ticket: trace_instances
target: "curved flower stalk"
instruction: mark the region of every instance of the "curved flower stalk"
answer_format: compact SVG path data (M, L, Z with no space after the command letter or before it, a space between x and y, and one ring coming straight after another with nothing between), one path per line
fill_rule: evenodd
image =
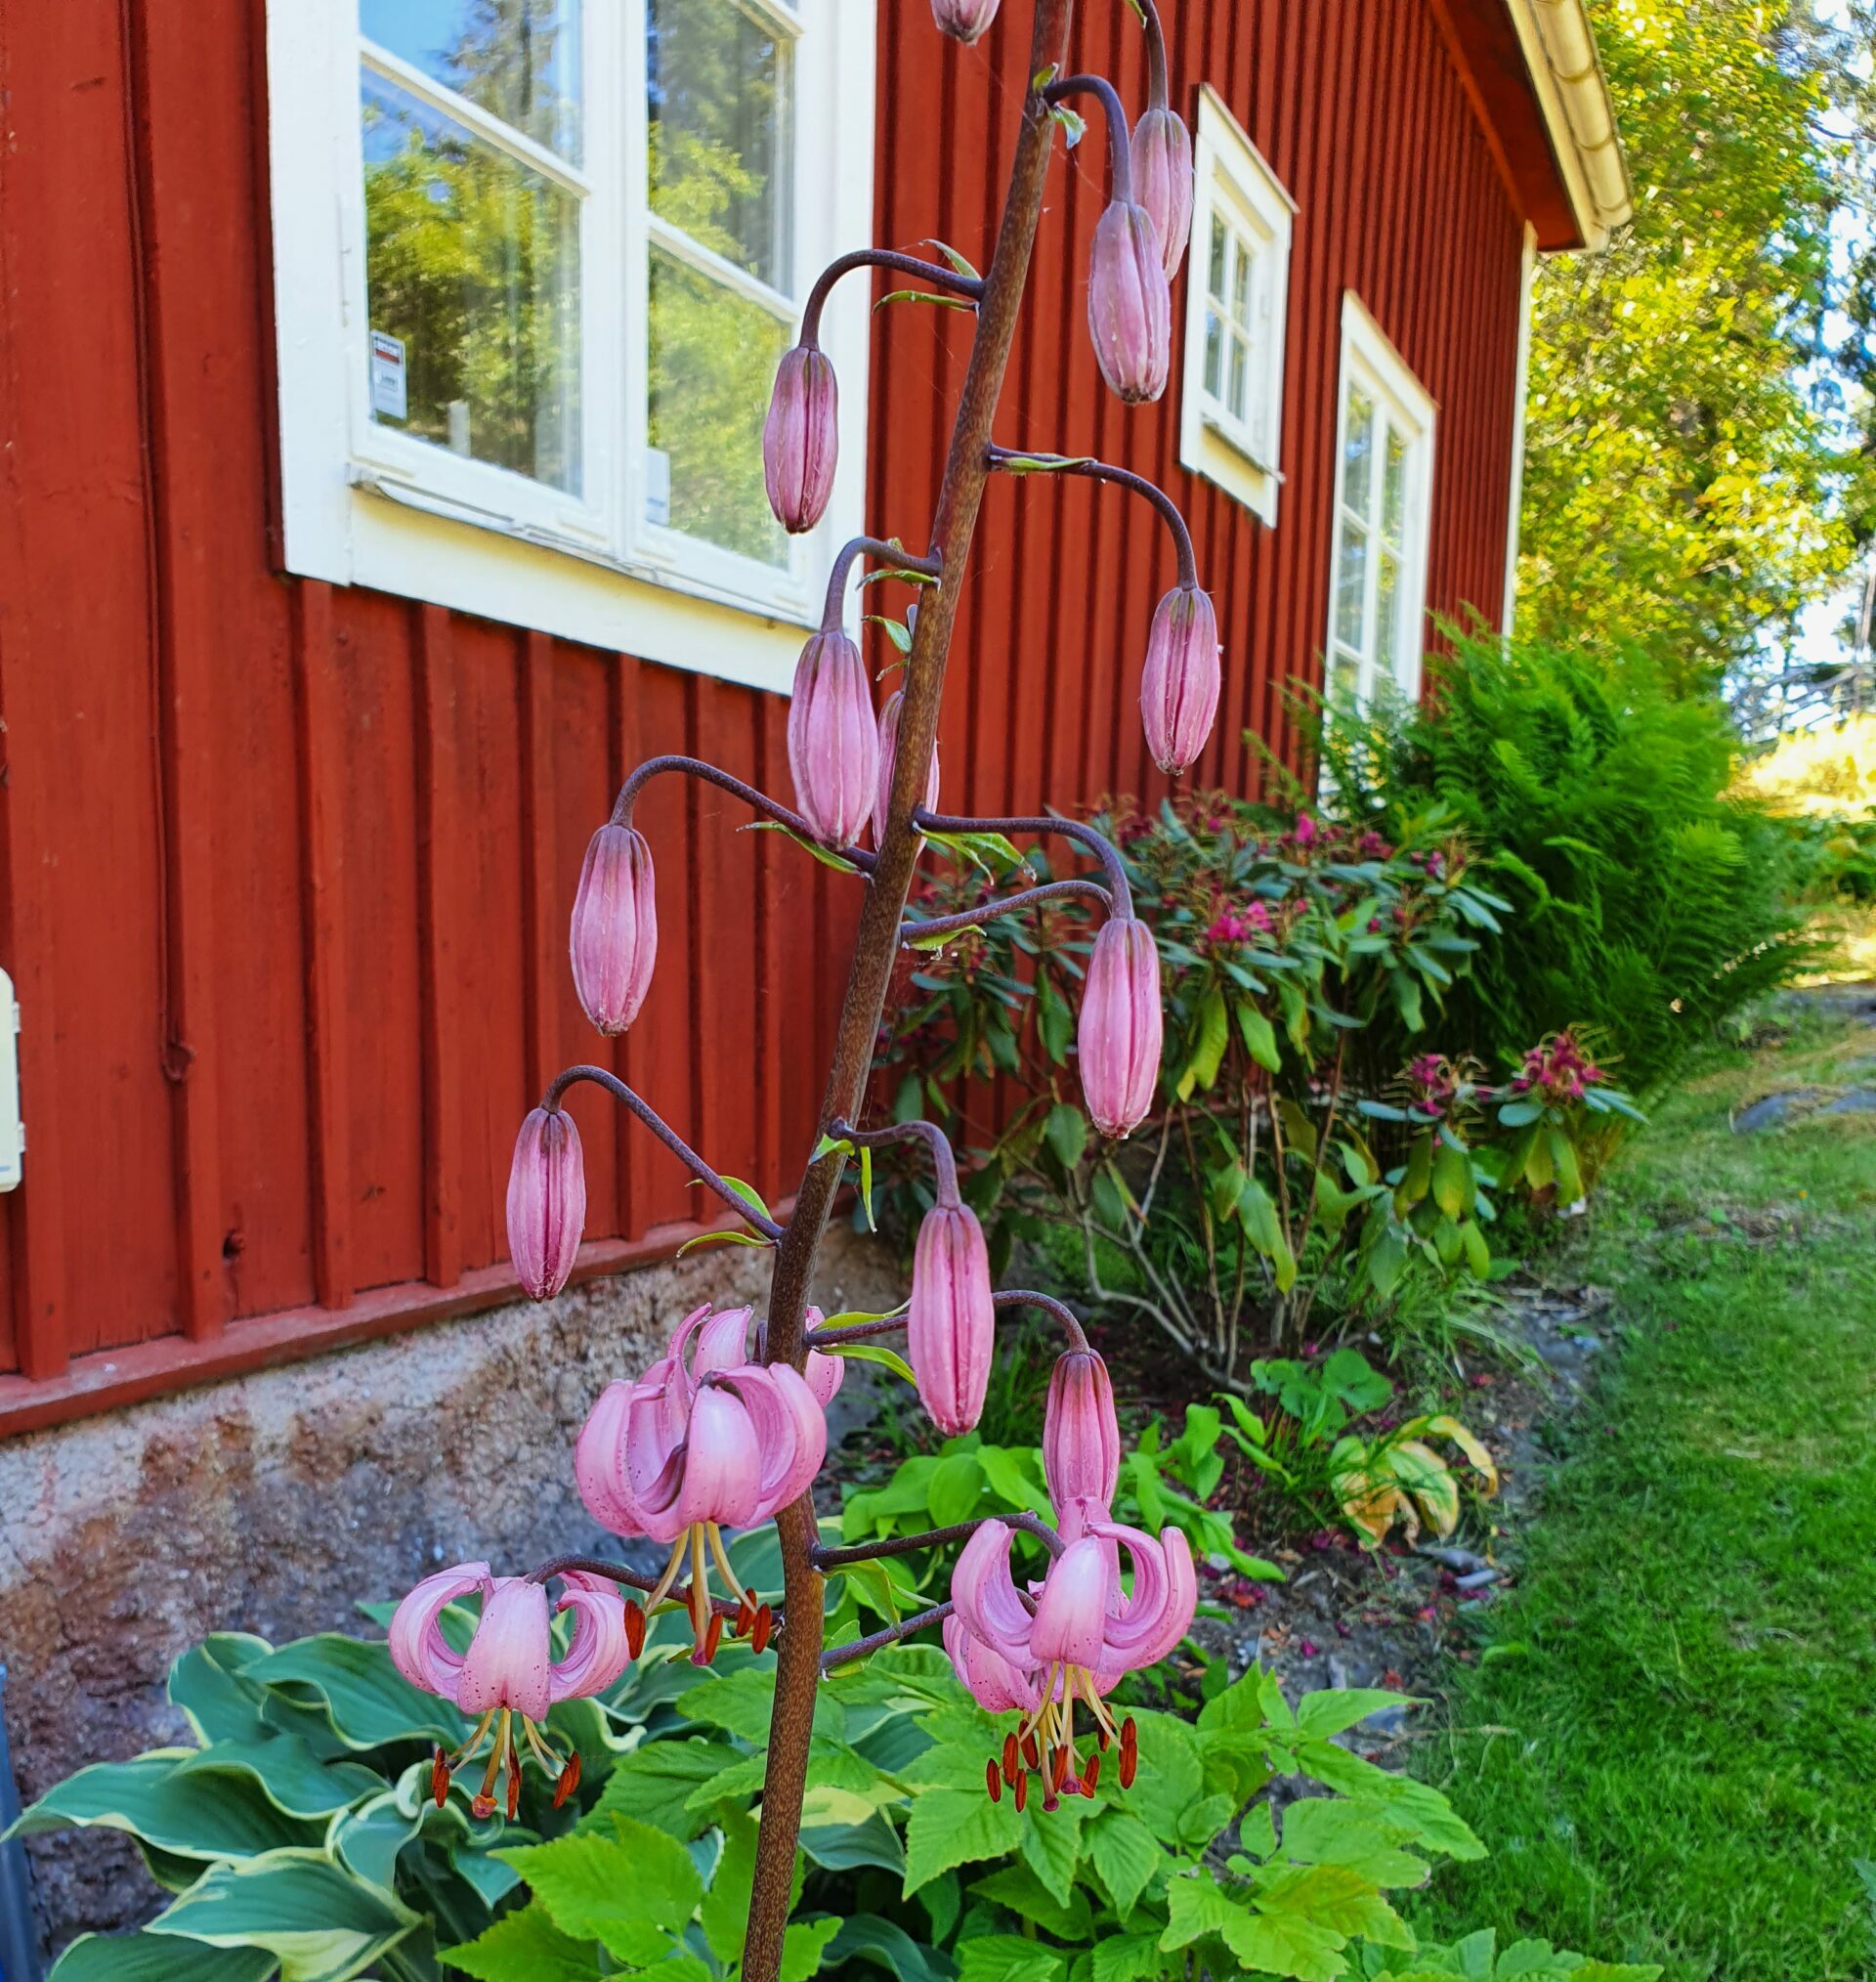
M556 1808L578 1787L580 1768L577 1752L560 1758L538 1727L553 1704L601 1693L620 1677L634 1653L625 1605L609 1581L573 1570L562 1574L563 1593L552 1609L575 1612L575 1633L565 1658L552 1658L549 1594L539 1581L492 1575L486 1562L471 1562L438 1573L418 1584L400 1604L389 1628L389 1648L394 1663L408 1683L451 1702L476 1722L469 1737L453 1754L436 1748L430 1788L439 1807L445 1805L451 1777L490 1743L485 1774L471 1806L479 1819L496 1809L496 1787L506 1769L505 1814L512 1821L519 1804L523 1743L554 1786ZM466 1653L455 1653L440 1627L445 1609L474 1592L482 1597L482 1611Z
M644 1606L648 1616L666 1600L688 1564L695 1664L708 1664L721 1639L722 1617L709 1603L708 1566L713 1561L739 1610L738 1628L763 1650L772 1620L767 1607L738 1581L723 1545L721 1529L758 1527L801 1494L825 1459L827 1435L822 1401L808 1381L788 1365L749 1362L746 1338L753 1314L747 1308L716 1312L704 1305L686 1316L672 1335L667 1352L636 1382L615 1381L600 1398L576 1443L575 1473L581 1497L594 1519L618 1535L644 1535L672 1547L668 1563Z
M602 1034L615 1037L634 1023L650 987L656 964L658 936L655 873L649 842L632 826L610 822L595 832L585 855L571 920L570 956L576 992L586 1015Z
M582 1148L573 1117L556 1107L536 1107L526 1117L516 1141L506 1200L506 1221L510 1257L526 1292L534 1300L547 1300L564 1288L576 1261L582 1236L586 1200Z
M1103 1135L1117 1139L1128 1137L1150 1112L1157 1085L1163 1045L1163 1020L1158 950L1151 928L1134 917L1114 916L1101 929L1090 956L1078 1023L1078 1058L1085 1099L1090 1117Z
M1119 1783L1130 1788L1137 1764L1137 1731L1131 1719L1118 1726L1104 1700L1124 1673L1155 1664L1175 1647L1191 1625L1198 1594L1190 1547L1181 1531L1168 1527L1158 1540L1110 1519L1105 1504L1070 1501L1061 1519L1060 1539L1044 1575L1019 1593L1010 1575L1009 1551L1016 1530L1002 1521L987 1521L967 1541L953 1573L952 1602L962 1632L947 1632L946 1644L959 1676L988 1711L1020 1711L1022 1717L985 1772L988 1793L997 1801L1006 1784L1023 1809L1031 1772L1040 1776L1045 1811L1066 1794L1094 1794L1109 1743L1120 1742ZM1078 1704L1091 1714L1095 1751L1085 1758L1078 1752L1075 1723ZM1122 1584L1123 1554L1133 1573L1130 1593Z

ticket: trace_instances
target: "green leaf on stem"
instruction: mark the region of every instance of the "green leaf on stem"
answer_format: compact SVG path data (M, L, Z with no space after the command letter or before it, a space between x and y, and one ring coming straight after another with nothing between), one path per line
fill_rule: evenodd
M972 280L981 280L979 272L963 254L947 242L937 237L926 237L917 244L934 248L958 274Z
M878 299L874 306L875 313L890 304L901 302L915 302L957 311L974 312L976 305L972 299L914 289L898 289L890 292ZM921 574L919 582L924 582Z
M916 1388L917 1379L910 1364L896 1352L872 1343L835 1344L826 1345L819 1353L874 1363L887 1369Z
M772 832L781 834L808 852L820 863L838 872L852 874L860 871L853 863L831 849L796 833L780 821L756 820L737 829L746 832Z

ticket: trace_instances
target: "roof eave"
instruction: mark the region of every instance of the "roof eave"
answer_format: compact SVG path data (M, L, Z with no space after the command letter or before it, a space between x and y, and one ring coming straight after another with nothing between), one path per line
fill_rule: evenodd
M1584 247L1598 250L1633 216L1634 194L1610 95L1584 0L1507 0Z

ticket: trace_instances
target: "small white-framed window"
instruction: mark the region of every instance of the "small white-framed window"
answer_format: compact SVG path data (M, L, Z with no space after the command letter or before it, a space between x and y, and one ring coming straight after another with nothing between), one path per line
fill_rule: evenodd
M1421 686L1436 415L1435 404L1364 306L1350 291L1343 301L1338 425L1336 496L1327 669L1329 694L1369 702L1385 682L1412 700Z
M832 0L268 0L271 140L285 565L295 573L390 591L764 686L786 687L837 544L863 528L869 299L864 277L841 285L822 323L841 387L841 463L828 516L813 534L790 539L768 512L759 441L777 360L794 336L813 277L838 253L871 237L874 11Z
M1180 459L1186 468L1211 480L1273 526L1280 484L1288 286L1295 203L1216 92L1207 85L1200 92L1195 138L1196 188L1191 249L1188 256L1187 331L1182 389Z

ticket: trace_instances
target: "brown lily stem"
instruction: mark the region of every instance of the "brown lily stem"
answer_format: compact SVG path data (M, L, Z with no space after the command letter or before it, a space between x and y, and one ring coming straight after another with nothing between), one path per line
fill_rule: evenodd
M956 1157L948 1139L938 1125L927 1121L907 1122L872 1131L861 1131L842 1119L830 1123L829 1134L860 1147L876 1148L907 1141L924 1141L930 1149L937 1186L937 1199L940 1204L955 1205L959 1201Z
M1113 902L1113 915L1131 919L1133 912L1130 886L1118 849L1098 832L1083 823L1054 815L997 818L968 818L930 813L920 806L916 815L916 823L924 833L940 835L998 834L1026 834L1065 837L1078 842L1102 864Z
M988 474L987 451L1012 347L1044 199L1056 123L1045 99L1033 87L1025 102L999 236L979 301L976 329L930 537L943 576L921 603L908 659L886 829L862 912L822 1110L823 1122L859 1117L921 839L913 824L937 738L947 661ZM811 1556L818 1539L811 1488L776 1517L791 1626L781 1641L743 1974L744 1982L778 1982L797 1847L824 1632L824 1581ZM765 1357L802 1369L806 1354L803 1323L816 1259L845 1165L843 1153L832 1151L810 1160L777 1257L771 1288ZM1065 58L1072 0L1036 0L1027 76L1059 72Z
M801 839L814 842L816 836L806 819L737 778L701 759L678 754L666 754L649 759L637 767L620 788L610 822L615 825L630 827L637 796L653 777L672 772L687 775L711 784L738 797L760 815L783 826ZM839 856L865 874L874 867L874 854L855 846L837 849Z
M900 1641L917 1632L942 1623L953 1614L954 1606L949 1600L939 1605L901 1620L864 1638L823 1651L819 1658L822 1672L829 1672Z
M822 273L811 291L804 310L799 343L803 349L818 349L821 319L831 289L847 275L863 268L879 268L924 281L974 302L982 295L983 281L955 269L892 250L869 248L852 251L837 258Z
M1041 885L1009 897L988 901L977 908L924 921L909 921L902 926L902 940L913 944L926 938L975 928L1003 916L1032 908L1049 900L1079 896L1097 900L1110 916L1113 912L1113 897L1107 888L1088 880L1069 879Z
M1058 455L994 447L990 454L992 467L1003 472L1062 474L1100 481L1127 490L1154 505L1174 540L1180 588L1198 589L1196 558L1188 525L1174 502L1158 485L1131 471L1088 457Z
M658 1586L660 1577L632 1571L619 1564L596 1557L570 1555L553 1558L529 1573L526 1581L543 1584L553 1578L571 1572L599 1575L640 1592L650 1592ZM692 1610L694 1601L689 1583L670 1588L665 1601L669 1606ZM743 1607L737 1602L713 1597L708 1600L713 1610L729 1617L737 1616ZM783 1615L777 1612L775 1628L779 1633Z
M592 1065L576 1065L556 1076L543 1097L542 1106L551 1111L557 1108L567 1089L583 1081L598 1085L628 1108L692 1173L695 1178L721 1198L730 1208L773 1241L781 1241L786 1229L760 1212L691 1148L648 1103L608 1069Z

